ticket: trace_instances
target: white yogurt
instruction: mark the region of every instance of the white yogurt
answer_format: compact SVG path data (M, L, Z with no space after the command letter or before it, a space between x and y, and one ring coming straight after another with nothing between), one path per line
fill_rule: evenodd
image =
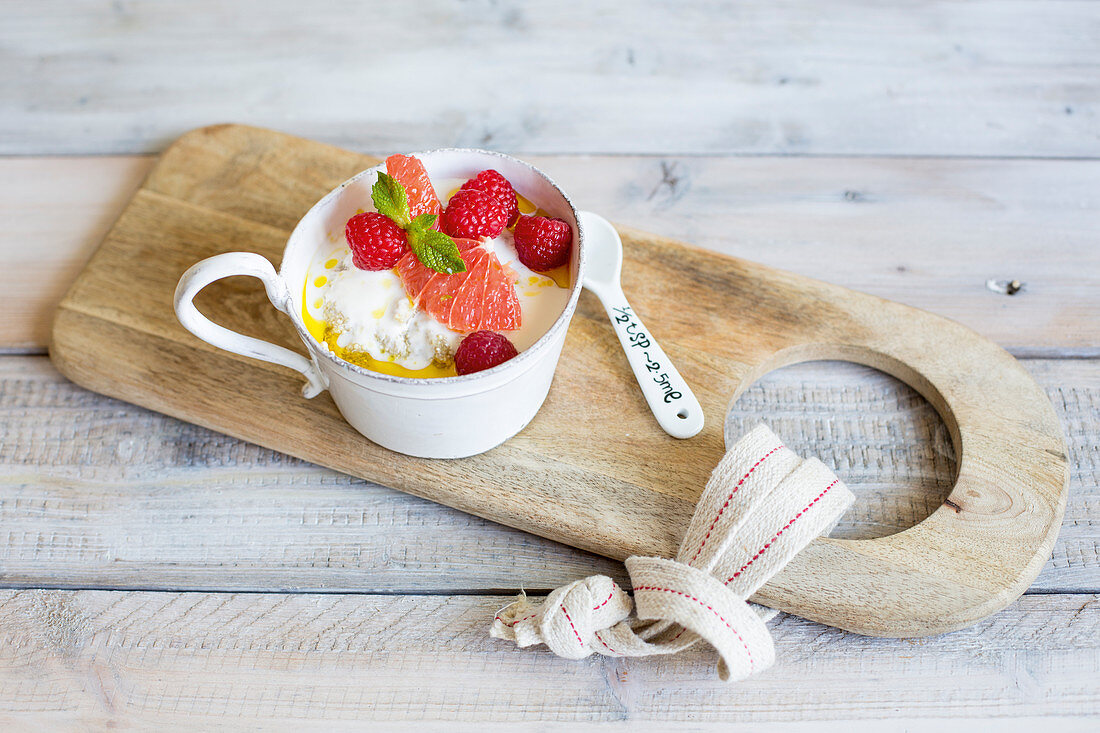
M350 250L346 250L325 286L321 288L322 316L339 334L335 341L338 347L355 351L364 351L380 361L392 361L410 369L422 369L432 364L447 365L461 340L461 335L449 330L415 305L407 296L399 277L393 270L367 271L354 267Z

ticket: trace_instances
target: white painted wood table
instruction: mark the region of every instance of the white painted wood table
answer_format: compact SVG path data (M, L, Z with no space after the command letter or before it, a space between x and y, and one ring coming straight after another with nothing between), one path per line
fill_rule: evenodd
M1062 729L1096 729L1100 708L1100 2L815 3L811 2L580 3L458 2L39 2L0 5L0 600L0 725L4 730L166 728L415 728L444 720L461 730L540 722L549 728L627 721L644 729L675 726L870 730L943 727L943 720L997 722L1000 730L1032 729L1038 716ZM486 637L492 613L522 586L534 594L596 570L623 577L620 565L84 391L58 376L45 356L51 309L164 145L190 127L221 121L257 123L373 153L471 144L519 153L553 174L584 206L631 225L913 304L957 319L1009 348L1047 390L1064 425L1073 470L1065 523L1051 560L1025 597L969 630L911 641L864 638L788 616L775 624L779 664L733 688L717 682L706 650L667 659L562 661L543 651L520 651ZM942 502L955 470L950 443L934 411L909 388L863 367L821 363L774 372L743 395L729 417L741 426L763 419L801 451L822 457L860 496L838 532L849 537L881 536L913 524ZM988 291L988 278L1025 282L1013 297Z

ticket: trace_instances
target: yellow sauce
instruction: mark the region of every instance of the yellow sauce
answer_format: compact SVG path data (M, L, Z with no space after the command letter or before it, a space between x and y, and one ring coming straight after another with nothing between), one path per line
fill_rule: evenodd
M560 288L567 289L571 288L571 282L570 265L567 263L561 267L542 273L553 280Z
M519 210L521 214L528 215L534 213L537 209L536 205L521 195L517 193L517 201Z
M433 364L418 370L411 370L394 362L375 359L367 352L345 349L337 345L338 335L326 322L313 317L306 306L304 294L302 313L304 323L308 331L318 342L327 344L332 353L350 363L378 372L400 377L417 378L435 378L457 376L453 364L441 368Z

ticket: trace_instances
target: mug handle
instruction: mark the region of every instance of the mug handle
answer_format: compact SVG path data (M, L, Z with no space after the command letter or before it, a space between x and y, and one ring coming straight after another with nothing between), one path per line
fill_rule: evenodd
M276 309L289 315L288 308L292 302L288 288L269 261L258 254L246 252L228 252L205 259L190 267L182 276L175 291L174 306L178 320L188 331L209 344L231 352L288 367L301 373L308 381L302 390L303 396L311 399L327 389L327 380L310 359L286 348L230 330L211 321L195 307L193 300L204 287L217 280L231 276L245 275L259 278L263 283L269 300Z

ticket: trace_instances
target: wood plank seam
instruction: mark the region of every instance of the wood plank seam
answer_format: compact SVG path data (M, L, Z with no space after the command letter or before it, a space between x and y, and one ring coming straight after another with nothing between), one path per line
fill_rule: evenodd
M8 531L0 560L9 582L31 585L57 581L57 568L66 567L66 582L127 587L159 575L158 587L203 588L215 566L221 567L222 589L336 586L408 587L415 581L443 591L434 573L458 573L450 586L512 588L516 575L542 579L532 587L547 588L593 572L621 573L621 566L460 514L183 423L85 391L61 379L44 358L13 358L0 362L0 446L0 504L0 525ZM955 468L949 446L934 427L932 410L914 393L880 374L845 365L807 366L780 371L746 391L731 415L728 431L737 436L765 410L800 452L816 453L858 491L860 500L839 529L841 536L870 536L897 531L933 511L945 494ZM1100 372L1075 361L1029 361L1055 404L1070 442L1074 487L1060 541L1033 590L1100 589L1100 562L1094 497L1100 485L1100 456L1093 449L1100 398ZM476 557L477 575L439 559L450 556ZM259 561L247 547L277 541L280 550ZM440 540L425 545L411 533L427 525L437 529L427 535ZM155 485L172 485L172 492L151 504L150 492ZM102 496L102 508L86 511L88 496ZM371 557L382 550L395 559L379 565ZM242 516L245 528L227 526L227 516ZM316 551L333 560L320 566L309 560ZM500 566L499 557L515 557L516 568ZM172 565L150 565L145 557L161 557ZM149 448L127 447L138 434ZM207 486L225 494L221 501L207 493ZM311 535L301 538L297 516ZM251 498L270 509L259 513ZM55 538L46 547L36 537ZM221 564L237 557L232 569Z

